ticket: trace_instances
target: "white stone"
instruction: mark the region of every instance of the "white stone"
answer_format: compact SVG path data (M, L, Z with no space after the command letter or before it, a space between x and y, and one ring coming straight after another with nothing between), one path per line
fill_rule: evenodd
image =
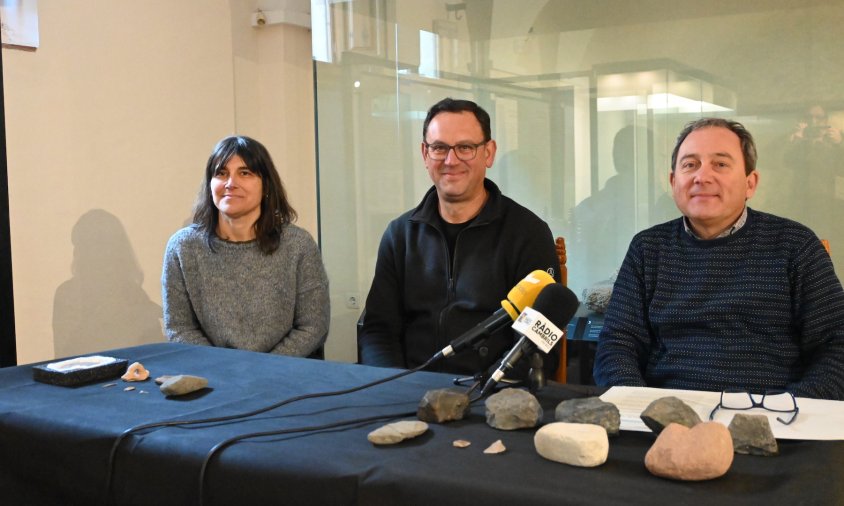
M395 444L404 440L413 438L422 434L428 430L428 424L421 421L400 421L385 425L373 431L368 434L368 440L374 444L383 445Z
M557 422L543 426L535 433L534 442L537 453L546 459L578 467L597 467L607 461L609 445L607 433L603 427L591 424Z
M208 383L207 379L203 377L188 375L177 375L169 377L169 379L160 385L160 391L167 396L176 396L183 395L197 391L207 387Z
M484 454L497 454L502 453L506 451L506 447L501 440L497 440L484 450Z

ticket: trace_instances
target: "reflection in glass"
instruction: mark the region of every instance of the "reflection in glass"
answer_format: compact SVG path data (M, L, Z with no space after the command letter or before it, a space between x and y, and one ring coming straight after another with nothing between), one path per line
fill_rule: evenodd
M363 301L371 281L378 242L388 222L416 204L430 185L422 163L422 122L427 108L446 96L475 100L491 114L499 158L487 173L508 196L542 216L556 235L567 238L570 286L576 293L612 276L619 267L632 237L637 231L679 216L669 191L670 154L676 136L687 122L707 114L739 119L755 135L759 151L760 187L749 206L801 221L831 242L834 264L844 262L844 230L835 223L844 206L844 158L823 153L810 143L789 141L801 122L810 123L812 106L822 107L829 127L844 128L844 91L841 66L829 64L844 58L837 36L844 21L844 0L825 2L802 0L771 6L765 2L721 4L717 13L690 0L679 0L671 10L642 6L619 11L617 3L592 2L586 11L569 2L548 2L544 0L468 2L397 0L356 0L345 2L314 2L313 21L320 45L315 42L321 244L336 301L345 301L351 293ZM336 302L332 332L352 332L360 309ZM813 139L814 129L806 129L804 138ZM714 34L705 39L689 34Z

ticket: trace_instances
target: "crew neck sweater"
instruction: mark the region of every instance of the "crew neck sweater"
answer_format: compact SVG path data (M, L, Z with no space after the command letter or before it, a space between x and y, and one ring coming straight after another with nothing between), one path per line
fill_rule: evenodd
M749 209L746 225L730 236L711 240L699 240L684 232L682 217L641 232L633 239L616 280L596 352L594 375L598 385L621 385L719 391L729 387L758 392L782 388L800 396L831 399L844 399L844 292L828 255L812 231L793 221Z
M232 242L212 237L213 251L207 243L203 232L195 224L180 230L169 239L165 253L162 286L165 334L170 341L202 345L209 345L296 356L308 356L323 344L328 333L330 314L327 278L317 245L308 232L292 224L286 224L282 233L279 248L269 255L262 253L257 241Z

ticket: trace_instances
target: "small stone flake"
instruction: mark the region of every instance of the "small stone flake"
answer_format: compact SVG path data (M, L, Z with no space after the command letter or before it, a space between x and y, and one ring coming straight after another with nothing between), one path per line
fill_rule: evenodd
M452 443L454 447L461 448L465 448L471 445L471 442L464 440L456 440Z
M484 450L484 454L494 454L503 453L506 449L506 448L501 440L497 440Z
M135 390L135 387L131 386L124 388L124 391L130 391Z

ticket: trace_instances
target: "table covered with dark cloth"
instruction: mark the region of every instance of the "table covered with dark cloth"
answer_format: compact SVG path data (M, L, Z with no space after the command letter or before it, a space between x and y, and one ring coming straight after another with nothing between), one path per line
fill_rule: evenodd
M465 421L431 425L426 435L392 446L376 446L367 441L367 434L388 421L245 441L225 448L208 465L203 504L437 505L498 504L562 505L575 504L844 504L844 486L839 478L844 465L844 442L780 441L780 457L736 456L731 470L722 478L704 482L676 482L651 476L644 467L644 455L655 438L654 434L626 432L610 440L609 461L597 468L577 468L545 460L536 453L533 442L535 430L499 431L486 426L483 402L479 402ZM213 417L248 411L305 393L330 391L356 386L393 374L396 370L207 347L162 343L100 353L142 363L154 376L191 373L209 378L209 389L180 398L166 398L150 379L125 392L127 384L118 379L69 388L34 382L30 365L0 369L0 504L104 504L109 454L117 437L128 428L145 422ZM305 400L241 421L198 426L156 428L127 437L117 451L109 504L197 505L200 467L209 449L230 436L253 432L321 425L336 421L414 411L426 390L453 386L450 375L422 372L349 395ZM552 384L537 394L545 411L544 423L552 422L556 405L565 399L596 394L594 389ZM482 451L499 438L507 448L503 454L487 455ZM451 444L456 439L470 440L471 446L459 450Z

